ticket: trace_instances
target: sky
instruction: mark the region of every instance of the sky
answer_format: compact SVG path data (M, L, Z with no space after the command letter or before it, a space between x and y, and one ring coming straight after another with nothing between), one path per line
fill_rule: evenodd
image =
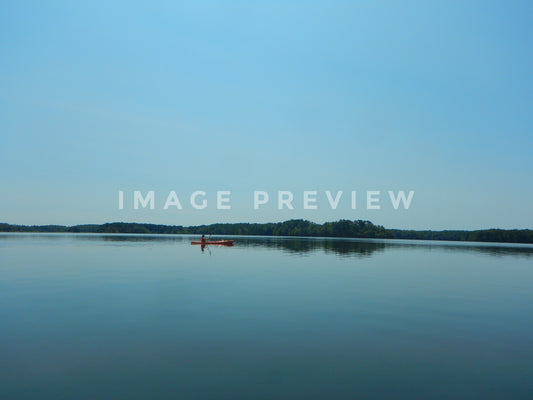
M533 31L531 2L453 1L292 1L160 2L112 1L72 2L0 2L0 222L19 224L80 224L119 221L187 225L227 222L276 222L300 217L316 222L363 219L392 228L425 229L533 228ZM409 209L393 209L387 192L415 191ZM154 191L155 209L133 208L134 191ZM208 207L200 211L191 206L189 196L197 190L205 191ZM293 210L277 208L278 190L294 193ZM231 210L216 209L216 192L230 190ZM303 208L303 191L317 191L317 210ZM380 191L380 210L366 208L366 191ZM253 206L253 191L266 191L271 201L255 211ZM163 208L170 191L175 191L183 208ZM343 191L337 208L332 210L325 193ZM351 209L350 191L357 191L357 209ZM124 208L118 208L118 191L124 192Z

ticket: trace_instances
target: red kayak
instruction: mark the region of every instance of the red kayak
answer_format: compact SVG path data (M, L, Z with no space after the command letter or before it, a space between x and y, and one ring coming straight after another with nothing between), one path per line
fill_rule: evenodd
M191 245L216 245L229 246L233 246L234 242L234 240L219 240L217 241L208 241L204 242L200 241L191 241Z

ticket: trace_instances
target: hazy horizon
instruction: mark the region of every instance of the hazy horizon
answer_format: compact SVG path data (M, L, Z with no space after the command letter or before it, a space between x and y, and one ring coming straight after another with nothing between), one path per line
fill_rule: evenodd
M221 224L274 224L288 222L294 220L302 220L321 225L325 223L334 223L344 219L319 222L302 218L279 221L256 222L250 221L226 222L216 222L204 224L195 224L187 225L158 223L138 221L125 221L117 220L91 223L71 224L59 224L55 223L43 224L19 224L0 221L0 223L5 223L14 226L58 226L71 227L89 225L122 224L137 224L141 225L150 224L166 226L182 226L185 228L200 226L207 226ZM463 229L459 228L451 229L421 229L401 228L377 224L372 221L369 221L375 225L380 225L387 229L393 230L418 231L473 231L494 229L507 230L531 230L531 228L502 228L495 226L487 228L481 228ZM428 239L396 239L399 240L430 240ZM193 234L183 234L186 235L195 235ZM349 221L358 221L356 219ZM125 233L116 233L120 235ZM303 235L303 237L308 237L307 235ZM30 232L34 234L38 232Z

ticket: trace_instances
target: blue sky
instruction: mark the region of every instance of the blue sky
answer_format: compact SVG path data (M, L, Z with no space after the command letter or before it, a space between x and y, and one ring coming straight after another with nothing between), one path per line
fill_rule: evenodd
M389 227L422 229L533 228L533 134L533 29L530 22L533 6L528 2L447 1L215 2L27 2L3 2L0 6L0 216L2 222L29 224L69 224L131 221L186 225L219 222L262 222L304 217L317 222L341 219L366 219ZM253 190L268 190L273 200L278 190L294 191L296 209L279 211L273 203L257 211L252 208ZM385 193L389 190L415 190L410 210L393 210ZM132 210L132 190L156 191L156 210ZM194 189L208 192L208 209L199 211L185 205ZM365 210L363 197L366 190L381 190L382 210ZM216 190L232 190L231 211L215 210ZM318 210L304 210L301 201L303 190L319 190ZM323 190L344 190L346 198L335 211L329 207ZM184 210L162 210L168 191L176 190ZM352 189L360 193L358 210L351 210L348 195ZM118 189L126 191L126 210L117 209Z

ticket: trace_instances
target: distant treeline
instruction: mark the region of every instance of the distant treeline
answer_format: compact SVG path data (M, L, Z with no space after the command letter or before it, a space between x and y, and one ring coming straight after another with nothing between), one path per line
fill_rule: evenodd
M464 241L522 243L533 243L533 230L528 229L518 230L509 230L495 229L468 231L460 230L431 231L427 229L423 231L388 229L365 220L342 220L320 224L300 219L276 223L233 223L192 226L187 227L151 224L117 222L113 223L69 226L53 225L29 226L0 223L0 232L54 232L77 233L124 233L147 234L176 234L241 235L287 236L366 238Z

